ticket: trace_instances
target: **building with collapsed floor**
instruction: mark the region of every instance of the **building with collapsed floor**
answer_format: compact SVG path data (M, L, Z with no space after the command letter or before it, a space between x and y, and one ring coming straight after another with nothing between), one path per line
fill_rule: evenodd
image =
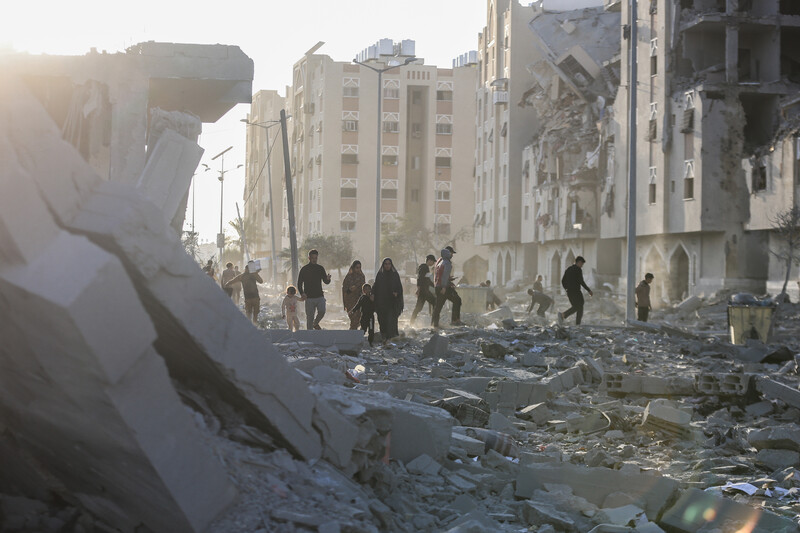
M775 0L755 1L656 0L640 3L637 15L638 53L637 162L637 273L652 272L657 276L653 285L653 303L677 300L688 294L707 293L724 287L762 293L768 278L769 230L768 214L784 204L779 195L795 180L794 158L785 157L785 150L769 152L780 137L785 119L781 115L782 105L798 92L796 58L792 49L800 27L800 13L794 3ZM606 265L608 275L625 261L627 158L629 72L623 68L619 94L615 104L614 162L601 203L607 207L600 215L601 236L605 243L597 264ZM627 2L620 3L625 37L632 19ZM629 64L628 38L622 45L622 65ZM781 144L793 152L792 141ZM620 282L627 276L620 270Z
M536 272L544 275L546 284L558 290L563 269L574 262L576 256L584 256L595 271L598 267L600 197L608 167L609 118L619 82L620 13L597 8L558 12L538 10L529 24L538 54L537 60L526 67L535 81L524 94L520 104L535 109L541 127L522 153L521 243L538 246Z

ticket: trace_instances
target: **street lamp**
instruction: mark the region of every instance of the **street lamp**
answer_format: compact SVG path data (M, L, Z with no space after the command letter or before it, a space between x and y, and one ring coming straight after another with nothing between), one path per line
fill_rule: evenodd
M267 135L267 168L269 195L270 226L271 230L271 273L273 286L276 282L277 277L276 254L275 215L273 204L273 196L271 166L271 151L275 141L277 140L277 132L271 144ZM259 123L253 123L246 119L239 120L249 126L256 126L267 130L273 126L281 124L279 120L271 120ZM249 195L245 200L245 204L249 199ZM255 187L255 182L252 187L251 192Z
M374 71L378 74L377 128L376 147L376 201L375 230L375 273L379 272L381 258L380 257L381 205L381 153L382 123L382 100L383 96L382 77L383 73L389 70L406 65L418 59L413 56L406 58L404 62L389 66L380 69L354 59L353 62Z
M218 179L220 182L220 225L219 232L217 236L217 246L219 250L219 261L221 265L224 248L223 218L224 176L227 171L224 168L224 154L233 148L232 145L218 154L211 158L212 161L221 157L221 167ZM241 164L236 167L238 169L244 165Z

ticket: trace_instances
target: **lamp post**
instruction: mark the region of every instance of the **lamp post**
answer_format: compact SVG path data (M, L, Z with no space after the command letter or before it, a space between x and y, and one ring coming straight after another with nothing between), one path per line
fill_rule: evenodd
M227 172L224 168L224 154L233 148L232 145L218 154L211 158L212 161L221 157L221 167L218 179L220 182L220 223L219 232L217 236L217 246L219 250L219 254L218 259L221 265L224 248L223 217L224 180L224 174ZM241 164L235 168L241 168Z
M627 246L626 323L636 319L635 299L636 275L636 206L637 194L636 141L637 131L636 127L637 109L637 79L638 75L637 66L637 39L638 7L637 0L630 0L629 74L628 87L629 96L628 153L628 205Z
M375 273L379 272L381 258L380 257L381 208L381 157L382 119L382 101L383 97L382 76L384 72L396 68L407 65L417 59L415 56L405 58L404 62L389 66L380 69L354 59L353 62L378 73L377 104L376 161L376 194L375 207L376 211L375 220L375 245L374 249L375 257Z
M272 147L277 139L277 132L271 144L267 135L267 150L266 155L267 161L266 165L267 169L269 196L270 226L271 232L271 273L273 286L276 282L277 276L277 270L276 259L277 255L276 248L275 221L275 213L273 203L273 196L271 166L271 153ZM267 130L273 126L281 124L279 120L271 120L260 123L255 123L251 122L246 119L239 119L249 126L256 126ZM249 195L245 202L249 201Z

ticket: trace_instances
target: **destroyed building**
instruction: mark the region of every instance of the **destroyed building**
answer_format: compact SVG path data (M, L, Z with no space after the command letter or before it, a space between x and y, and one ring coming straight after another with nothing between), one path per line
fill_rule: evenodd
M781 278L769 264L769 216L793 201L787 193L796 186L792 135L786 132L785 104L798 94L794 48L800 21L795 3L775 0L751 1L657 0L639 3L637 16L638 42L637 170L637 273L654 272L653 302L674 301L690 294L708 293L723 287L764 293L766 280ZM616 124L613 165L602 201L601 228L602 248L613 257L597 258L597 264L624 265L627 175L628 69L623 67L614 112ZM626 2L621 3L623 29L632 18ZM629 38L622 45L622 65L628 65ZM626 275L620 270L620 284Z
M600 200L608 165L608 124L619 81L619 37L620 13L597 8L555 12L539 10L529 24L539 58L527 67L534 80L533 85L524 93L520 104L534 108L539 121L539 129L522 153L522 197L521 242L538 245L538 264L532 265L536 272L543 275L548 286L559 291L562 272L579 256L585 257L596 271L600 245Z

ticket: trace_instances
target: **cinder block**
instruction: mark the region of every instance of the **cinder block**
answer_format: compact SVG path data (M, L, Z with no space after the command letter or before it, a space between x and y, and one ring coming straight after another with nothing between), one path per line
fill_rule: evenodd
M790 426L780 426L750 431L747 436L748 443L759 450L764 449L777 449L792 450L800 452L800 428L795 424Z
M436 333L430 339L423 347L422 354L426 357L432 357L441 358L446 356L449 345L448 339Z
M615 392L622 392L622 383L624 376L623 374L615 373L605 373L603 376L602 386L610 393Z

